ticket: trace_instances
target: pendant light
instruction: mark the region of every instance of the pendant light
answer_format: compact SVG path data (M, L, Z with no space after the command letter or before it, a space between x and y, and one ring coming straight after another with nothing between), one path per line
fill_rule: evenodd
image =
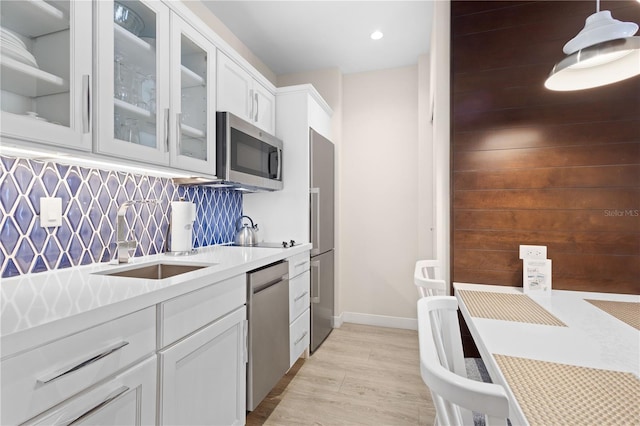
M608 10L600 11L600 0L596 0L596 12L587 18L584 27L575 37L565 44L563 50L568 56L555 65L545 83L545 87L551 90L564 91L579 90L601 86L623 80L640 74L640 37L633 36L638 30L638 24L631 22L622 22L613 18Z

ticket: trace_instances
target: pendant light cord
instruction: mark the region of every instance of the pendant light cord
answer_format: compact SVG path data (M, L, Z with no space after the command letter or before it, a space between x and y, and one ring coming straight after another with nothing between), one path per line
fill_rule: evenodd
M597 13L600 12L600 0L596 0L596 11Z

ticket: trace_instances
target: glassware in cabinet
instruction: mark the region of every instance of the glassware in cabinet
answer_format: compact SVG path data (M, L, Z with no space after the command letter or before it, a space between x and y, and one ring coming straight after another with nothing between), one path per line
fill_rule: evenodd
M168 119L169 96L167 64L169 40L169 9L163 2L138 0L122 0L118 2L99 1L96 5L97 11L98 57L97 68L100 98L97 104L98 121L100 129L96 144L97 152L164 165L169 162ZM134 17L135 21L125 21L122 16ZM99 61L110 57L111 65Z
M30 1L3 1L0 10L0 43L1 105L3 126L1 135L13 139L40 142L87 150L91 149L91 51L92 40L91 3L65 0L49 1L34 0Z
M148 17L144 27L144 39L136 35L114 22L114 91L113 95L114 109L114 135L117 139L134 144L141 144L151 147L156 147L157 140L156 133L157 110L149 108L151 94L155 92L156 70L156 57L155 44L151 44L155 38L155 19ZM127 123L136 121L143 122L143 126L132 129ZM123 127L117 129L118 124Z
M179 167L212 175L215 174L215 94L215 47L198 31L178 17L172 15L172 52L173 56L172 67L172 94L175 93L172 109L175 114L175 147L171 162Z

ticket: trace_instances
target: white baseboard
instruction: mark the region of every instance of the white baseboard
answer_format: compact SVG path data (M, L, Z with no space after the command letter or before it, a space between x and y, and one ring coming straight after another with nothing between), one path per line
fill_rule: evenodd
M351 323L375 326L404 329L417 330L417 319L413 318L397 317L360 313L350 312L342 312L341 315L333 318L334 328L339 328L344 323Z
M343 317L343 313L342 313L338 316L333 316L332 319L332 327L335 328L339 328L343 325L344 321Z

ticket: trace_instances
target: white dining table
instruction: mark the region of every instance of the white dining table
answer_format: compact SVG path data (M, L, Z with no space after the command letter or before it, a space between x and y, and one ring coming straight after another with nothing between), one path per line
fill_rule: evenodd
M527 404L517 397L518 393L510 383L501 360L505 357L548 362L558 364L633 374L632 382L640 378L640 331L594 305L586 300L597 300L640 303L640 295L553 290L548 294L528 294L530 299L560 321L564 326L529 323L510 320L486 318L471 315L467 305L471 303L470 291L479 292L518 294L523 295L523 287L515 287L462 283L454 283L454 293L458 300L459 307L493 382L504 386L510 399L510 420L513 425L540 423L532 420L529 412L522 407ZM637 406L640 395L632 395L631 399ZM549 395L548 398L562 398L564 395ZM598 400L586 402L590 405L598 404ZM640 417L633 423L640 424ZM596 370L577 369L590 372ZM568 423L573 423L572 419L566 419ZM634 384L633 390L639 388Z

